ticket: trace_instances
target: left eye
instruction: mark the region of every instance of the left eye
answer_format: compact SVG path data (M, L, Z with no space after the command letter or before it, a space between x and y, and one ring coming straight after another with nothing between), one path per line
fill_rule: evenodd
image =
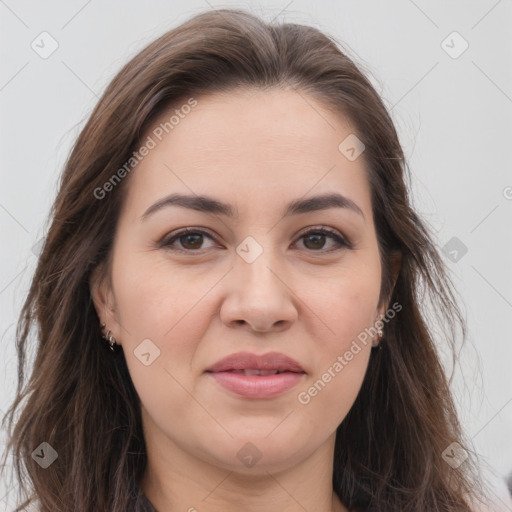
M325 229L314 229L302 234L299 238L299 240L304 240L304 245L306 246L310 244L307 248L315 250L319 250L324 249L325 240L330 239L336 243L334 247L323 252L330 252L342 247L351 248L351 244L335 232Z
M303 240L305 248L317 252L324 249L323 253L339 249L343 247L348 248L352 248L350 243L336 232L323 228L321 229L313 229L306 232L301 235L298 240ZM213 241L213 237L203 230L187 229L175 234L168 239L162 242L162 246L178 251L185 252L196 252L199 250L206 248L201 246L205 237ZM327 238L335 243L335 247L330 249L325 250L325 242ZM178 242L182 247L176 247L174 242Z

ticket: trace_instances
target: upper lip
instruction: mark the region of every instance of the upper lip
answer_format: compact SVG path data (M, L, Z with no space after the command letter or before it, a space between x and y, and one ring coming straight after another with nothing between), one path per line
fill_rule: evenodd
M247 352L239 352L228 356L220 360L205 371L210 372L220 372L234 370L246 370L250 369L261 370L276 370L282 372L286 371L298 373L306 373L299 363L290 357L278 352L272 352L260 355Z

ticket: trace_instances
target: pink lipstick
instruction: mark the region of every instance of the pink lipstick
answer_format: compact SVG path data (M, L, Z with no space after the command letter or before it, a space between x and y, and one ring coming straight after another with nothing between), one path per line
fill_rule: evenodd
M259 399L272 398L294 387L303 379L306 373L300 364L293 359L283 354L275 352L259 355L246 352L240 352L229 356L219 361L206 371L222 387L240 396Z

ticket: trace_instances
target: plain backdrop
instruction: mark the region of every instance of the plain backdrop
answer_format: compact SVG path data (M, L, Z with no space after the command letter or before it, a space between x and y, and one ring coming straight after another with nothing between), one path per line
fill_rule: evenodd
M504 479L512 470L512 120L512 2L508 0L455 1L307 0L240 1L234 2L149 0L145 2L82 0L41 2L8 0L0 2L0 144L1 174L0 199L1 252L0 279L0 414L6 410L15 390L17 372L14 341L15 323L35 266L40 239L44 236L49 208L55 196L57 181L74 139L109 81L125 62L156 37L202 10L224 7L242 7L269 21L273 19L312 25L337 38L364 69L390 109L412 171L412 201L433 232L453 275L468 320L469 336L452 384L464 428L495 482L497 499L503 510L512 511L512 504L506 505ZM0 483L0 510L12 510L12 498L3 498L9 487Z

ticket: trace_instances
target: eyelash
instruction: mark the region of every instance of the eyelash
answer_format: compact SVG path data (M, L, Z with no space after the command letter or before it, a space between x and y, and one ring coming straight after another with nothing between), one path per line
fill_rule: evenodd
M343 248L351 250L353 249L353 244L348 239L341 236L335 231L325 228L313 228L301 234L298 239L299 240L312 235L326 235L338 243L340 247L327 250L320 249L316 250L308 250L308 252L325 254L334 252L343 249ZM192 228L187 228L177 232L167 239L164 238L160 245L170 250L185 253L198 253L202 251L202 249L187 249L172 247L170 246L181 237L190 234L196 234L205 235L209 238L215 241L214 237L204 230Z

